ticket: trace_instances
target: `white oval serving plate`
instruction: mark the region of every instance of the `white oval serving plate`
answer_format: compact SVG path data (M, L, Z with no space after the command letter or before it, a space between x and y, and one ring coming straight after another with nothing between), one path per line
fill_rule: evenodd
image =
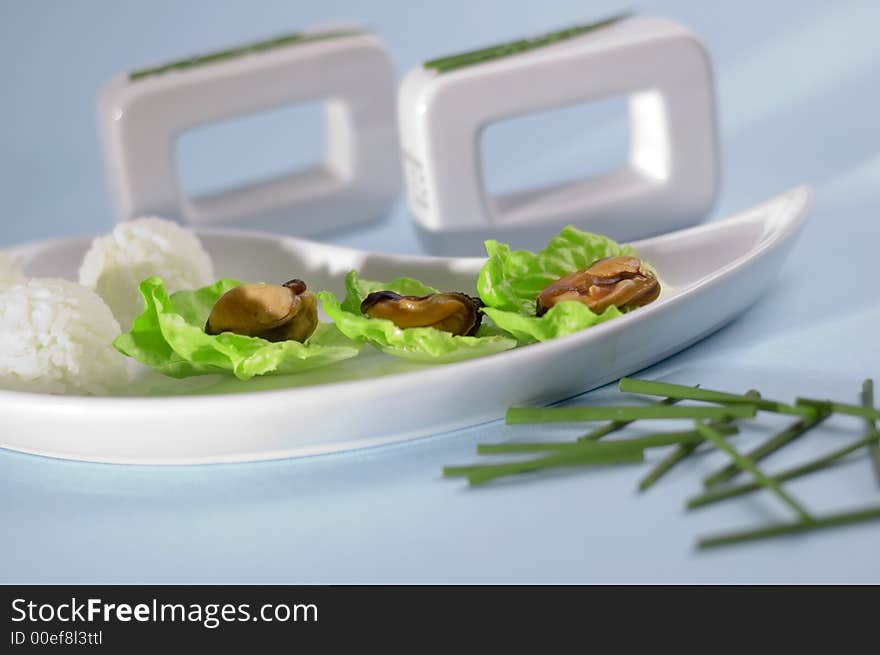
M188 464L258 460L316 454L394 442L440 433L500 418L509 405L549 403L595 388L663 359L715 331L745 311L775 277L805 219L809 203L809 190L802 186L731 218L634 243L638 251L656 267L667 287L660 300L620 318L566 337L460 363L426 366L396 360L366 347L360 357L309 373L243 381L217 376L176 381L145 371L122 397L57 396L0 390L0 447L42 455L90 461L147 464ZM219 275L254 280L306 279L310 287L342 293L344 273L355 267L367 279L389 279L402 275L413 276L441 289L472 291L482 259L417 257L375 254L293 238L233 231L205 230L198 233L214 259ZM15 249L29 275L73 278L91 239L81 238L31 244Z

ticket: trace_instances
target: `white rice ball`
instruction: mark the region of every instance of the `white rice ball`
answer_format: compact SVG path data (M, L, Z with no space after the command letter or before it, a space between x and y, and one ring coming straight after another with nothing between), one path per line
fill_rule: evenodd
M0 292L25 281L25 277L22 272L17 262L10 256L0 251Z
M79 282L94 290L104 299L123 328L127 330L145 306L137 288L143 280L154 275L161 276L169 293L186 289L194 289L209 285L215 281L211 259L194 233L173 222L155 217L146 217L119 224L111 234L95 239L85 256L79 271Z
M125 358L112 347L112 342L120 333L120 327L107 306L97 294L79 284L61 279L34 279L0 292L0 387L25 391L65 394L105 394L127 383L128 376Z

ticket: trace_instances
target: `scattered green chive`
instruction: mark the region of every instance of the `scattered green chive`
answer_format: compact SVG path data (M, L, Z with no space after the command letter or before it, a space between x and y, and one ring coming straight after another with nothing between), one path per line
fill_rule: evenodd
M699 443L686 443L680 445L656 465L639 483L639 491L644 491L648 489L680 462L687 458L699 447ZM751 389L744 395L749 398L758 399L761 397L759 392L755 389ZM711 425L719 430L728 424L723 423L715 423Z
M789 494L783 490L778 482L764 474L750 458L742 455L725 440L724 436L720 434L713 428L700 421L696 421L696 428L707 440L711 441L720 449L728 454L740 468L751 473L760 484L771 491L794 511L798 514L802 521L811 522L812 518L808 511Z
M745 455L754 462L760 461L803 435L826 419L830 414L827 409L823 409L814 417L801 419L779 432ZM740 472L740 468L735 463L731 463L706 477L703 481L704 486L710 487L733 478Z
M761 528L719 535L700 539L697 544L699 548L705 549L734 544L835 527L844 525L861 523L880 519L880 505L859 510L834 514L828 516L815 518L808 522L803 521L790 523L773 524Z
M508 424L595 421L609 420L622 421L641 419L700 419L723 420L731 418L749 418L755 416L756 408L752 405L741 405L725 407L681 406L654 406L633 406L601 407L597 406L537 408L521 407L512 407L508 409L506 420Z
M847 446L839 449L804 464L784 470L772 476L777 482L781 482L797 478L830 467L846 456L859 450L866 446L880 443L880 433L876 433ZM713 488L697 496L692 497L687 503L688 508L695 508L753 492L763 488L760 484L753 482L717 489Z
M644 449L673 445L677 447L639 482L639 490L646 490L677 464L696 450L703 441L709 441L732 458L732 462L706 478L703 484L710 486L728 480L742 471L751 473L754 481L724 488L712 488L688 500L687 508L696 508L763 489L769 490L798 515L798 521L772 524L753 529L701 538L696 544L703 549L875 520L880 520L880 505L816 518L782 487L782 483L827 468L866 446L880 481L880 431L876 425L880 411L874 404L873 380L863 381L860 405L798 397L793 405L765 399L754 389L743 395L624 377L620 382L620 391L666 397L650 406L518 408L512 406L507 413L507 424L591 421L610 421L573 441L551 442L479 444L477 449L479 454L547 453L533 459L499 464L445 467L444 476L464 476L473 487L505 476L558 467L610 465L644 461ZM835 412L865 418L867 434L862 439L798 466L786 469L772 476L765 474L756 463L821 423ZM731 422L738 418L752 418L758 410L797 415L801 418L748 453L742 455L726 441L725 436L739 431ZM618 431L638 419L695 419L695 430L659 432L636 437L598 442L603 436ZM723 406L674 406L682 399L716 403Z
M815 415L816 411L813 407L804 405L800 406L790 405L776 401L764 399L755 399L747 395L741 395L669 383L631 378L622 378L619 383L619 388L621 392L686 399L724 404L746 404L756 406L759 410L810 417Z

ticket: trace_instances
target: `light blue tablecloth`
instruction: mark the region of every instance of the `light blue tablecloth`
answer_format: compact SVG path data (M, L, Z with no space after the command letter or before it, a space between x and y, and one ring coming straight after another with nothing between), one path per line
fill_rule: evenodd
M696 535L784 518L786 509L764 493L690 514L683 510L683 500L698 489L700 477L725 459L716 454L691 459L646 495L634 491L644 467L541 476L474 491L439 476L442 465L473 461L475 443L529 437L526 429L494 424L406 444L337 455L255 464L176 468L124 467L64 462L0 451L0 582L558 582L880 581L880 524L705 553L692 549ZM756 306L729 327L643 374L735 390L756 387L782 399L805 393L855 402L862 378L880 378L880 285L876 263L880 233L880 168L878 3L817 1L710 3L674 0L634 3L639 11L678 18L703 35L714 56L721 118L724 186L715 217L740 210L799 183L810 183L817 194L808 226L778 281ZM111 225L93 113L95 92L114 72L299 27L344 19L371 25L386 39L401 74L424 58L607 15L622 8L621 2L357 2L334 0L319 2L39 2L4 3L0 9L0 145L1 244L105 230ZM503 188L618 161L623 135L619 105L612 104L564 113L556 120L493 128L485 139L491 183ZM184 178L191 189L205 188L238 175L274 170L289 160L291 150L317 152L317 137L302 129L276 139L289 115L281 114L243 127L189 136L180 155ZM792 492L820 512L880 502L880 488L864 458L790 485ZM407 212L401 204L384 222L334 238L340 243L405 253L419 248ZM842 419L766 463L772 471L857 437L861 422ZM602 402L616 392L603 389L575 402ZM570 428L556 428L537 435L575 436ZM302 125L310 126L315 114L301 110ZM762 418L768 429L782 423ZM757 433L737 443L755 443Z

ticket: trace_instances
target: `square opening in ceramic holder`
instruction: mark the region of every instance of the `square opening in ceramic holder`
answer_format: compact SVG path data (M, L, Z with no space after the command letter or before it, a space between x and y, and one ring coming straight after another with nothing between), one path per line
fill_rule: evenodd
M712 68L706 49L694 33L669 20L645 17L617 17L600 22L430 61L406 74L398 95L399 124L409 205L427 245L432 251L480 255L484 238L499 238L521 248L543 243L563 225L570 224L625 241L679 229L699 222L713 206L718 187L717 134ZM487 125L511 117L614 97L627 96L630 138L627 166L598 176L525 191L493 196L486 191L480 153L480 134Z
M355 30L339 30L293 34L115 76L99 94L99 113L106 168L117 219L122 221L145 215L157 215L200 226L227 224L307 235L369 221L384 215L396 200L400 190L400 168L394 103L395 83L393 67L384 46L375 35ZM321 162L311 168L189 199L182 193L175 160L176 140L182 132L207 124L315 100L324 102L325 150Z

